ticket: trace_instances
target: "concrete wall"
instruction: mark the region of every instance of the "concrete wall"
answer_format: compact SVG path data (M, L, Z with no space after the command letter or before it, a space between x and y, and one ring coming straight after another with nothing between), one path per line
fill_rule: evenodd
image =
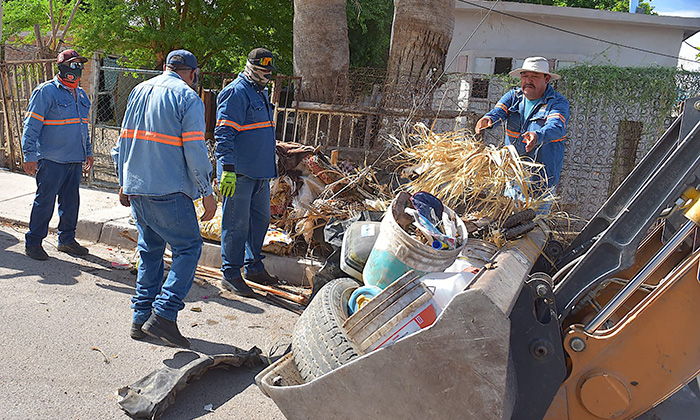
M607 64L628 67L657 65L667 67L675 67L678 61L673 57L668 57L614 45L564 32L519 19L521 18L616 43L677 57L683 40L700 30L700 18L687 18L646 15L588 9L559 7L507 2L499 2L483 23L479 24L494 2L474 0L469 4L457 1L454 35L447 56L447 72L493 73L493 57L509 57L514 59L512 68L517 68L524 58L531 56L544 56L554 61L554 69L576 63ZM487 65L491 58L491 68L486 71Z

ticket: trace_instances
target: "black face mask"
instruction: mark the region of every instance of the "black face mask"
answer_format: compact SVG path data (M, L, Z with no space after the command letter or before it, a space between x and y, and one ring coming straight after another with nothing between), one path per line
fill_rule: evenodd
M67 64L59 64L58 67L59 73L59 77L69 82L73 82L78 80L82 74L83 67L82 63L69 63Z

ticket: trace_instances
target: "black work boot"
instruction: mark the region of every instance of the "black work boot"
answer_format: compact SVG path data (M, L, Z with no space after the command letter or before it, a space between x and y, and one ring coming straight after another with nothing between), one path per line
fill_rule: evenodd
M222 278L222 285L225 289L230 291L240 296L247 297L253 297L256 295L253 291L245 282L242 278L239 277L231 279Z
M259 273L253 274L245 274L243 275L246 280L260 284L265 285L271 285L276 284L280 281L277 277L270 275L265 269Z
M50 259L48 255L40 244L36 246L25 246L25 254L34 260L38 260L42 261Z
M176 321L171 321L162 317L152 313L148 320L143 324L142 331L151 336L162 340L171 346L183 348L190 348L191 345L188 339L180 334Z
M148 336L145 332L143 332L142 328L144 324L131 323L131 327L130 332L130 337L135 340L140 340Z
M67 253L71 255L78 256L83 256L88 255L89 252L87 248L80 245L75 241L68 244L59 244L57 248L59 251Z

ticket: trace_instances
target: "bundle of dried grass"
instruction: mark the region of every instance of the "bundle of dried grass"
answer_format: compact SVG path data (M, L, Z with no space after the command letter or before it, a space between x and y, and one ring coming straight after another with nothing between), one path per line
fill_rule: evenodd
M499 225L511 214L530 208L536 209L546 202L553 199L551 195L542 193L544 186L534 184L531 180L532 175L541 169L543 165L522 160L512 147L497 149L492 146L486 146L464 130L445 133L435 133L423 124L419 123L415 127L417 135L401 140L395 139L395 144L399 149L399 153L395 158L403 166L419 175L408 184L408 192L426 191L438 197L448 206L455 209L464 209L464 215L486 218ZM519 200L506 196L509 192L520 195Z

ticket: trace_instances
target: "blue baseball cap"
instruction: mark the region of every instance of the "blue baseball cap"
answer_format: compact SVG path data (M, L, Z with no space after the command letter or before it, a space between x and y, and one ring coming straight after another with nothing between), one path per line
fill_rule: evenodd
M170 52L167 57L166 64L171 64L176 67L188 67L192 69L198 68L197 61L195 57L192 53L188 51L183 49L178 49Z

